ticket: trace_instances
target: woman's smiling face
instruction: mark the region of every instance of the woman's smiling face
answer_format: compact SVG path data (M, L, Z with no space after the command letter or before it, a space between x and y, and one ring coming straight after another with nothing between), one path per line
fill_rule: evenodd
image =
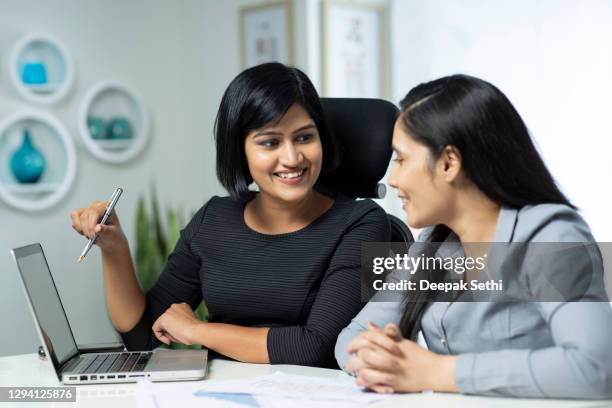
M440 165L439 161L433 163L428 147L415 141L413 137L405 130L400 118L396 122L393 134L393 147L395 158L387 183L398 190L398 195L402 201L402 207L407 215L407 223L413 228L421 228L439 223L443 218L448 209L448 200L452 199L443 182L438 168Z
M311 191L320 174L323 160L323 152L318 130L314 122L306 110L300 104L295 103L278 122L269 124L252 131L247 135L244 146L250 174L262 193L286 202L294 202L304 199Z

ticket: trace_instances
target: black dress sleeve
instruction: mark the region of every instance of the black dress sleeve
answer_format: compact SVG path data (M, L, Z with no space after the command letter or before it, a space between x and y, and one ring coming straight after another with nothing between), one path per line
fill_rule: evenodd
M362 242L385 242L390 240L390 227L386 213L378 206L371 202L371 208L360 217L352 222L339 242L324 276L306 323L298 326L273 327L268 331L267 344L269 359L272 364L291 364L338 368L334 356L334 346L340 332L362 308L360 276L361 246Z
M150 350L162 344L154 335L152 331L152 325L172 304L186 302L194 309L202 302L202 286L199 273L201 266L201 259L192 252L190 242L201 225L210 202L210 201L199 210L188 224L181 232L177 243L156 283L146 294L146 304L144 312L139 321L130 331L120 334L128 350Z

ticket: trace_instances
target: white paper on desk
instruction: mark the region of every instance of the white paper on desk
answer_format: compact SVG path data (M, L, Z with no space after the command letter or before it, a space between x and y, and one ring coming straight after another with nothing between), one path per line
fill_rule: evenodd
M210 381L188 384L172 387L158 387L154 384L140 384L139 389L139 400L141 407L173 408L177 406L185 407L230 408L260 407L265 408L284 408L288 406L294 408L311 407L350 408L364 405L387 398L389 396L364 392L357 387L352 378L344 378L324 379L306 376L280 373L272 374L244 380Z
M239 395L231 394L215 393L218 395L203 397L197 397L193 395L178 396L168 392L163 392L150 395L147 401L143 405L143 400L139 400L140 404L140 408L174 408L178 407L183 408L285 408L289 407L294 408L354 408L364 405L351 402L332 401L316 400L300 400L280 397L252 396L249 398L244 398L244 394Z
M313 400L338 400L347 402L366 403L384 399L387 395L365 392L355 385L353 378L347 377L328 379L300 375L286 374L277 371L276 373L245 380L215 381L209 381L201 384L201 390L211 392L248 393L253 395Z

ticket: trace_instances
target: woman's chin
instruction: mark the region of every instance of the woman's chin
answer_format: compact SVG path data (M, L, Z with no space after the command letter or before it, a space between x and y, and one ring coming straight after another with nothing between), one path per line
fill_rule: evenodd
M290 188L284 188L280 191L276 191L276 195L280 200L293 203L302 201L302 200L306 199L312 190L312 188L300 187L292 187Z
M426 225L417 217L413 214L407 212L406 215L406 223L407 223L409 227L417 229L424 228Z

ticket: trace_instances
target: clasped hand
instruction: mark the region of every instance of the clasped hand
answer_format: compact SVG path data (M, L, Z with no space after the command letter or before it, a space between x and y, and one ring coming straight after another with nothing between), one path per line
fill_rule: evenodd
M173 342L177 342L187 345L191 345L197 343L197 330L203 322L197 318L191 307L186 303L172 304L153 324L153 331L157 339L166 344Z
M389 324L382 328L370 323L367 331L362 333L350 342L347 349L351 355L345 370L355 374L357 385L382 393L401 392L413 392L429 390L457 392L453 379L453 374L456 356L447 356L434 353L424 348L413 341L403 338L397 325Z

